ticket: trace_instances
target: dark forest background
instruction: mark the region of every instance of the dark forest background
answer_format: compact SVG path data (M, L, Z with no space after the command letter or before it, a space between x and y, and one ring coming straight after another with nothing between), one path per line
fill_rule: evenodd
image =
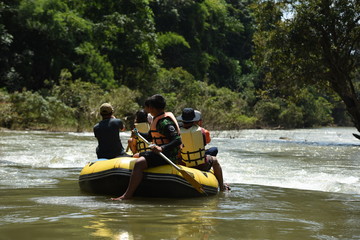
M145 99L156 93L163 94L167 100L167 110L179 115L183 107L192 107L202 111L205 127L211 129L274 128L303 128L334 125L360 127L359 61L360 51L360 7L358 1L341 0L283 1L232 0L6 0L0 3L0 126L12 129L35 129L79 131L88 131L99 119L98 109L102 102L110 102L115 108L115 116L127 120L127 126L131 127L134 113L141 108Z

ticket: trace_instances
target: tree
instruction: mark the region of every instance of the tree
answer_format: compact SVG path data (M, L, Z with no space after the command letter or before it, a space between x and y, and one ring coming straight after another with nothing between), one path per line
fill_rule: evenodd
M123 0L119 1L107 0L96 0L92 1L82 0L82 10L84 18L91 18L94 23L93 33L94 33L92 44L98 49L100 55L105 55L108 60L111 64L114 72L114 77L119 85L129 86L133 89L143 89L145 92L144 86L147 86L147 90L152 89L152 82L155 78L157 67L156 55L157 51L156 42L156 37L153 19L153 13L150 7L148 0ZM79 4L78 2L73 4Z
M25 87L28 89L37 90L44 87L45 79L58 79L61 69L66 68L72 68L77 57L74 50L83 40L89 38L92 23L84 19L74 10L69 8L65 1L61 0L18 0L16 1L7 1L7 4L0 3L0 18L4 25L0 27L3 37L1 51L8 49L1 58L2 62L6 63L4 67L8 66L8 69L0 69L0 75L5 87L12 91L21 89Z
M193 75L198 80L203 80L218 87L227 87L233 89L237 89L239 80L242 74L250 73L249 64L252 52L252 43L251 39L253 31L252 18L249 6L253 0L233 1L235 0L205 0L201 1L191 0L164 0L160 1L151 1L151 7L153 10L156 27L156 31L167 37L167 42L173 44L168 44L161 48L161 53L159 57L164 62L162 67L169 68L181 67ZM167 33L176 33L178 37L174 38L174 34L170 35ZM182 37L185 41L178 41L181 40L178 36Z
M257 10L258 30L254 39L257 50L255 58L265 77L266 81L275 85L277 89L295 92L296 88L309 84L322 88L329 88L338 94L345 104L348 112L351 116L356 127L360 132L360 81L359 77L360 63L360 3L356 0L288 0L286 1L260 1Z

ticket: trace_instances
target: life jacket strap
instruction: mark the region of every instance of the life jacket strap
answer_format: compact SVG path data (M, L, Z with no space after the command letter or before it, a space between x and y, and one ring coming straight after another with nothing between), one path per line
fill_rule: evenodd
M185 163L186 162L190 163L195 162L195 165L198 165L197 161L203 161L205 156L205 148L199 148L199 150L193 151L187 151L185 152L181 151L182 159ZM197 158L195 157L198 153L200 155ZM187 156L187 159L184 159L184 156Z
M150 148L149 148L147 144L139 139L137 139L137 144L136 142L137 146L137 151L140 152L150 151L152 149Z

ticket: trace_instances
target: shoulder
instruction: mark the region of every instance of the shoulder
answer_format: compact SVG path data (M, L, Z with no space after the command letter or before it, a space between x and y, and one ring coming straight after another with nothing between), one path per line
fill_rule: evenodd
M112 118L111 117L110 122L117 123L122 123L122 120L117 118Z
M159 130L161 131L165 131L176 132L176 125L172 119L168 117L166 117L164 118L159 120L158 125Z
M94 129L97 129L102 127L106 124L107 120L108 119L104 119L100 121L94 125Z
M175 124L172 117L167 114L169 113L166 113L162 114L158 119L156 116L155 121L155 122L157 121L156 125L159 126L173 125Z
M159 121L161 122L161 123L165 125L168 125L175 124L171 117L165 117Z
M124 125L121 119L113 118L111 118L109 122L109 125L118 127L119 128L123 128L123 124Z

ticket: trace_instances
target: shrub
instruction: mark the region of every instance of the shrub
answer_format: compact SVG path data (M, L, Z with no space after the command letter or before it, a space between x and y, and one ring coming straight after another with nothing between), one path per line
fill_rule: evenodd
M277 101L261 100L257 102L254 108L256 117L259 119L261 125L273 127L278 125L279 123L279 115L281 112L281 107L278 98Z
M282 111L279 116L279 122L282 127L289 128L294 128L303 127L304 122L303 121L303 116L302 109L294 104L295 103L290 103L287 107L287 108Z
M312 89L306 89L308 88L300 90L296 97L294 101L297 106L301 107L303 115L304 127L321 126L327 125L333 122L333 118L332 118L331 114L333 107L326 99L320 96L315 96L318 94L314 93Z
M10 96L5 90L1 89L0 90L0 113L1 111L0 118L0 126L8 128L11 128L14 117L13 105L10 100Z

